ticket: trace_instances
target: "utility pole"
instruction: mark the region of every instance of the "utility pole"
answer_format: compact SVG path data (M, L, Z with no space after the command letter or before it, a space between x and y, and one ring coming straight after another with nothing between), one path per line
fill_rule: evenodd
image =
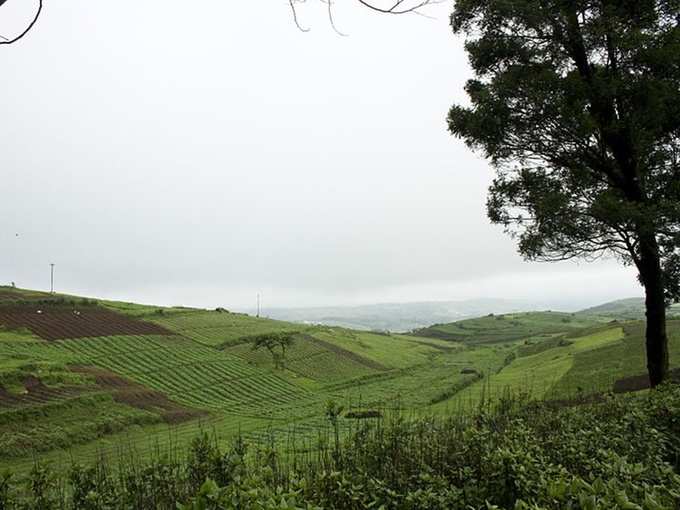
M54 294L54 268L55 264L53 263L50 264L51 268L51 276L50 293L53 294Z
M260 318L260 295L258 292L257 297L257 312L256 317Z

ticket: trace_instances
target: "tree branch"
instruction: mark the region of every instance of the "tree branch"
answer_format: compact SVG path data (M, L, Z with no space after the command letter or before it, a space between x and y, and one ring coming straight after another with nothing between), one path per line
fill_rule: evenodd
M18 41L24 37L31 30L38 20L41 14L43 6L43 0L38 0L39 2L37 11L33 19L27 28L19 35L12 39L8 39L1 35L0 37L4 40L0 41L0 45L7 45L12 44ZM0 0L0 6L6 2L6 0Z
M397 0L385 7L380 7L373 2L368 0L355 0L369 9L381 13L398 15L411 13L430 17L419 11L425 6L443 2L445 0ZM296 5L298 3L305 3L307 0L288 0L291 9L293 14L293 20L298 29L303 32L308 32L309 28L303 27L299 22ZM347 36L337 28L333 15L333 0L318 0L322 3L327 4L328 16L330 24L333 29L338 35Z

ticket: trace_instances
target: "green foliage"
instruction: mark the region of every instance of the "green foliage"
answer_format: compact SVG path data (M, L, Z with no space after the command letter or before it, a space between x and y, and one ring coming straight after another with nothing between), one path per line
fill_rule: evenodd
M6 510L10 508L14 505L14 501L11 492L12 477L13 477L12 473L8 471L4 471L0 473L0 510Z
M408 509L567 509L673 509L680 499L680 388L667 386L643 396L608 398L599 404L561 408L509 398L505 402L467 418L456 416L407 420L398 415L376 421L366 422L350 437L338 445L333 437L320 438L320 454L299 450L285 452L237 441L228 450L220 449L205 432L194 439L186 459L163 455L147 463L130 462L114 472L102 458L89 468L74 464L65 480L47 466L36 464L22 487L6 474L0 493L10 508L120 509L131 508L188 509L366 509L373 508ZM329 405L335 419L340 419L336 404Z
M503 0L497 1L464 0L457 2L451 20L454 32L467 35L466 48L476 77L466 84L471 107L453 106L449 115L450 131L481 151L498 167L498 176L491 187L488 203L489 218L518 234L520 252L529 258L553 260L574 257L590 258L609 251L637 265L646 278L647 257L661 257L667 270L666 290L670 292L677 280L678 236L680 225L680 187L677 176L680 126L680 63L678 18L680 7L676 1L612 2Z
M281 369L285 368L286 354L286 349L294 346L294 339L298 332L274 332L253 336L250 340L252 346L252 350L266 349L271 355L275 367ZM274 351L277 347L279 351Z

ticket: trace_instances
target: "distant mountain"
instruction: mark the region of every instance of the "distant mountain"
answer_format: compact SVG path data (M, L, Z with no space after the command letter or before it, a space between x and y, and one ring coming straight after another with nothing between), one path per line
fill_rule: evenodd
M299 307L266 309L262 315L274 319L307 324L321 324L363 330L384 330L396 332L404 332L439 324L446 324L466 319L481 317L491 314L501 314L542 310L559 310L570 313L580 308L569 302L538 302L523 300L484 298L469 300L372 304L355 306ZM618 319L644 319L644 298L627 298L606 303L578 311L577 315ZM680 306L676 305L671 308L669 315L680 315Z
M526 301L498 299L476 299L472 300L374 304L370 305L326 307L292 308L277 308L267 309L264 315L274 319L313 324L320 324L366 330L387 330L395 332L404 332L438 323L446 323L473 317L477 317L493 313L506 313L528 311L537 308L537 304Z
M645 316L645 305L644 298L635 297L617 300L606 303L579 311L578 314L583 315L611 317L617 319L643 319ZM669 315L673 316L680 315L680 306L674 304L669 310Z

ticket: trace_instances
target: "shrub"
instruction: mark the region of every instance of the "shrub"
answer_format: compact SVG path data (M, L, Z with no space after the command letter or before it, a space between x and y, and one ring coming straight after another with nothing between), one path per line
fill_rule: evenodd
M343 409L329 401L326 411L332 434L320 435L317 449L276 449L272 444L247 448L241 438L223 452L213 437L204 432L193 441L186 458L161 456L146 463L123 464L116 472L102 459L93 467L74 465L65 483L46 466L37 464L29 475L21 498L14 498L18 488L9 474L0 476L0 508L169 509L365 509L512 509L516 510L603 509L674 509L680 499L680 388L669 385L640 396L602 396L601 402L561 408L546 402L529 402L507 394L497 403L483 407L473 415L453 415L446 418L407 419L399 413L361 422L351 435L338 444L338 417Z

